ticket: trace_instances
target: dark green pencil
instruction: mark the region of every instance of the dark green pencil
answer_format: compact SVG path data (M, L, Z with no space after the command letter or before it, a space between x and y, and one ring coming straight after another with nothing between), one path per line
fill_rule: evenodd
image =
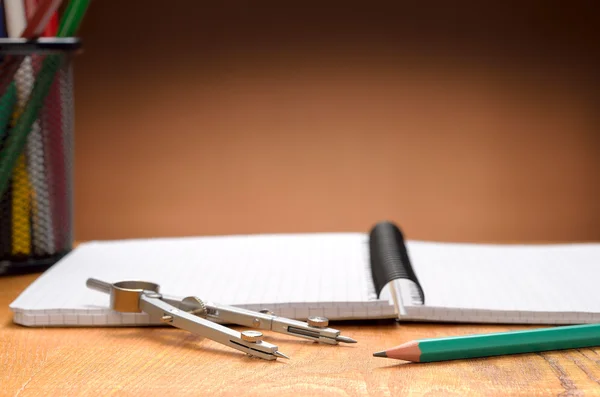
M377 357L384 357L415 362L429 362L516 354L600 346L600 324L591 324L587 325L564 326L530 330L442 338L414 340L384 351L373 353Z

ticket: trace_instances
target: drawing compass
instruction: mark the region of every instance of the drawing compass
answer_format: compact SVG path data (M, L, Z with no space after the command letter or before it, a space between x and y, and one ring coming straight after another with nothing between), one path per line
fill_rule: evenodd
M234 324L262 330L267 330L311 340L316 342L334 345L340 342L349 343L357 343L354 339L340 335L340 331L328 327L328 319L323 317L310 317L306 322L280 317L266 311L258 312L204 301L196 297L188 297L180 299L165 296L160 293L158 284L144 281L122 281L111 284L97 279L89 278L86 283L87 287L110 295L110 306L114 311L129 313L147 313L152 320L156 320L207 338L252 356L274 361L277 357L290 358L278 351L278 346L262 340L262 333L256 330L236 331L225 326L224 324Z

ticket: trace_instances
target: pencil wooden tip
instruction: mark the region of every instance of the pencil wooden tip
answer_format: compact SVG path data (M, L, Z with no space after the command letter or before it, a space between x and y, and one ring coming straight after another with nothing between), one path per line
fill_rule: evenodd
M421 351L419 345L419 341L411 341L387 350L384 352L380 352L386 354L383 357L413 362L420 362Z
M381 352L377 352L372 355L375 357L380 357L387 358L387 353L384 351L379 351Z

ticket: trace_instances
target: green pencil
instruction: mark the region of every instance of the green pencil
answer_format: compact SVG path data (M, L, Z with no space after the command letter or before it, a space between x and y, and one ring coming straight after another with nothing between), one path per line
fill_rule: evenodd
M600 324L590 324L586 325L564 326L530 330L442 338L414 340L384 351L374 353L374 357L384 357L414 362L430 362L504 355L600 346Z
M11 117L12 117L17 100L17 92L15 84L11 83L6 91L6 94L0 97L0 142L2 142L8 128ZM0 144L0 148L2 147Z

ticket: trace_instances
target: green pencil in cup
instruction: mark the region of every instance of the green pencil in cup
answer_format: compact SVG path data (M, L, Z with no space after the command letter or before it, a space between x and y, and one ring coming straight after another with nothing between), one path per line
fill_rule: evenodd
M0 197L5 191L12 174L13 168L27 141L27 137L32 127L35 122L52 85L56 75L60 68L64 59L62 55L47 55L44 60L40 71L35 79L35 83L26 106L6 140L4 147L0 153ZM68 5L61 19L57 37L71 37L76 33L86 13L90 0L72 0Z
M9 121L12 116L14 107L15 107L17 100L17 92L15 84L10 84L7 89L5 94L0 99L0 142L2 142L5 135L8 129Z
M414 362L431 362L484 357L569 349L600 346L600 324L590 324L586 325L563 326L531 330L475 335L429 339L411 341L385 351L374 353L374 357L383 357Z

